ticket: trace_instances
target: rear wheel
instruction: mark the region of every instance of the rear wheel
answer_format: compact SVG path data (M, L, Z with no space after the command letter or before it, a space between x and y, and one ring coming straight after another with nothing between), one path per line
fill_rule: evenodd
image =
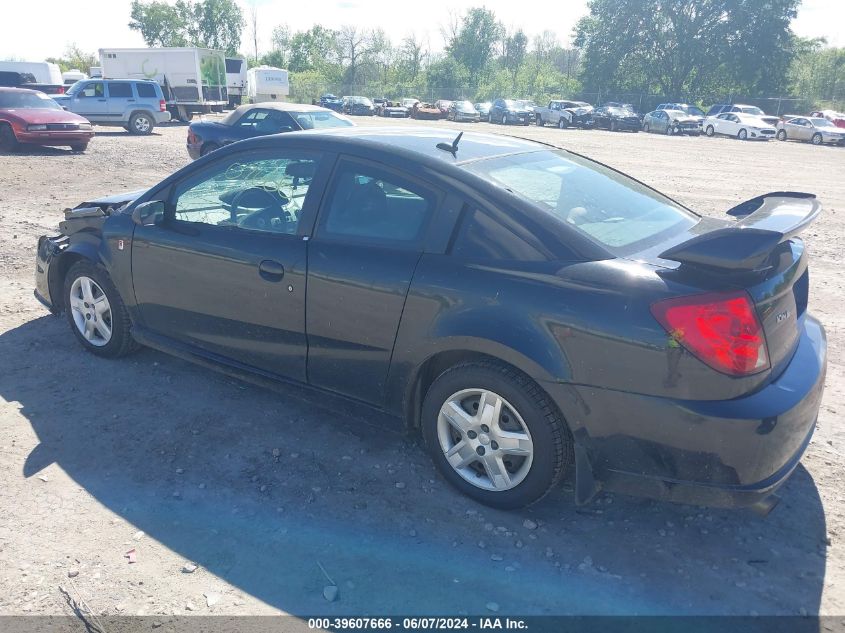
M567 126L567 120L563 117L561 116L558 121L558 128L561 129L565 129Z
M10 125L4 123L0 125L0 151L7 152L16 152L20 145Z
M427 446L438 469L451 484L468 496L484 504L503 509L513 509L536 502L558 483L572 460L572 438L563 420L544 392L527 376L505 365L494 362L474 362L456 366L441 374L428 389L423 406L422 430Z
M539 115L537 115L535 119L535 121L536 125L540 127L544 127L545 125L543 118Z
M710 137L714 136L715 132L714 128L712 125L708 125L705 130L705 132L706 136Z
M79 143L73 144L70 146L72 151L76 153L80 153L85 152L88 146L87 142L83 143Z
M736 137L740 140L747 140L747 135L748 137L747 131L743 128L744 129L740 129Z
M644 123L643 127L643 131L647 133L650 132L650 126L648 123Z
M155 125L154 121L150 115L146 113L139 112L132 115L130 119L129 128L130 133L136 135L149 135L152 131Z
M66 317L74 334L86 350L97 355L109 358L117 358L137 349L137 344L132 338L130 332L131 324L128 313L120 296L104 269L87 260L82 260L71 266L64 280L64 297Z
M821 134L819 133L815 133L811 139L811 143L815 145L819 145L822 144L823 139Z
M778 140L782 141L786 141L787 139L787 134L785 130L782 129L778 131L776 136Z
M611 120L609 128L611 132L612 131L617 131L617 126L616 121Z
M668 125L666 129L666 135L670 135L670 136L675 134L675 130L672 125Z

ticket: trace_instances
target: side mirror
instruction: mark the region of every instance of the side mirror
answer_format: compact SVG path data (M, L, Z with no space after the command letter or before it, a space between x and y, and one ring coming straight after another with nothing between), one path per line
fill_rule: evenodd
M163 201L155 200L151 200L140 204L135 207L132 213L132 218L135 223L140 226L151 226L159 223L164 218L165 205Z

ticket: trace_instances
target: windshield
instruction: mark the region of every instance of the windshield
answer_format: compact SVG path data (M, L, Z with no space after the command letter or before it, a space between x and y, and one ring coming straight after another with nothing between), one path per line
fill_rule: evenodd
M472 111L476 108L468 101L462 101L456 103L456 109L464 111Z
M505 100L504 103L506 108L515 108L520 107L519 103L515 101L511 100Z
M350 100L355 104L363 105L368 107L372 107L373 103L369 98L363 97L354 97Z
M625 108L613 107L608 109L608 113L618 116L636 116L634 112Z
M754 106L741 106L740 109L741 112L747 114L755 115L757 116L764 115L764 113L761 109Z
M550 214L574 227L609 249L621 255L638 250L661 233L677 231L691 227L698 221L697 217L667 198L630 178L592 161L563 151L544 151L527 154L512 155L473 162L467 165L468 170L507 189L533 203Z
M5 92L0 92L0 109L40 109L61 110L62 108L51 98L43 93L34 91L18 92Z
M695 106L684 106L683 109L688 115L699 117L703 117L704 113L701 109Z
M292 112L290 113L300 126L305 130L314 129L322 129L355 126L352 122L330 111L316 111L312 112Z

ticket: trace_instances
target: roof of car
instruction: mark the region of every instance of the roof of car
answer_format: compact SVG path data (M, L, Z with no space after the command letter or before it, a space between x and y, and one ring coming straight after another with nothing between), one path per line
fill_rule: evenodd
M366 146L391 153L399 151L425 157L438 159L457 165L491 157L542 150L547 147L540 143L510 136L469 132L462 135L455 155L436 146L441 143L452 144L458 135L455 130L424 127L403 127L378 127L338 128L321 130L318 134L322 138L330 138L336 143L354 146ZM301 135L311 138L317 136L310 132L295 132L285 134L286 138Z
M289 112L330 112L332 111L324 107L315 105L283 102L263 102L259 103L241 105L233 111L240 114L256 108L277 110Z

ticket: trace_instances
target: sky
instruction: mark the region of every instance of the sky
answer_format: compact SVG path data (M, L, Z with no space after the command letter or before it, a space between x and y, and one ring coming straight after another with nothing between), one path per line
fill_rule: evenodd
M144 47L143 41L138 33L128 28L130 0L87 0L81 12L80 3L63 0L30 0L30 2L4 2L3 17L0 21L0 59L18 59L34 61L61 56L67 44L74 42L85 51L95 53L99 48L118 47ZM345 24L356 24L366 28L379 27L384 29L395 43L412 34L427 39L431 51L442 49L441 29L449 22L452 3L402 0L319 0L313 5L277 0L237 0L248 16L253 4L258 12L259 32L259 54L268 51L272 29L278 24L286 23L294 30L306 30L317 22L332 29ZM525 2L510 0L480 0L458 5L461 9L479 4L493 10L501 22L510 29L522 28L530 37L547 29L555 32L564 44L568 43L573 26L587 11L587 0L543 0L545 11L530 10ZM802 37L826 37L831 45L845 46L845 0L804 0L792 28ZM251 51L250 35L245 32L241 52ZM35 15L39 16L36 28L25 28Z

